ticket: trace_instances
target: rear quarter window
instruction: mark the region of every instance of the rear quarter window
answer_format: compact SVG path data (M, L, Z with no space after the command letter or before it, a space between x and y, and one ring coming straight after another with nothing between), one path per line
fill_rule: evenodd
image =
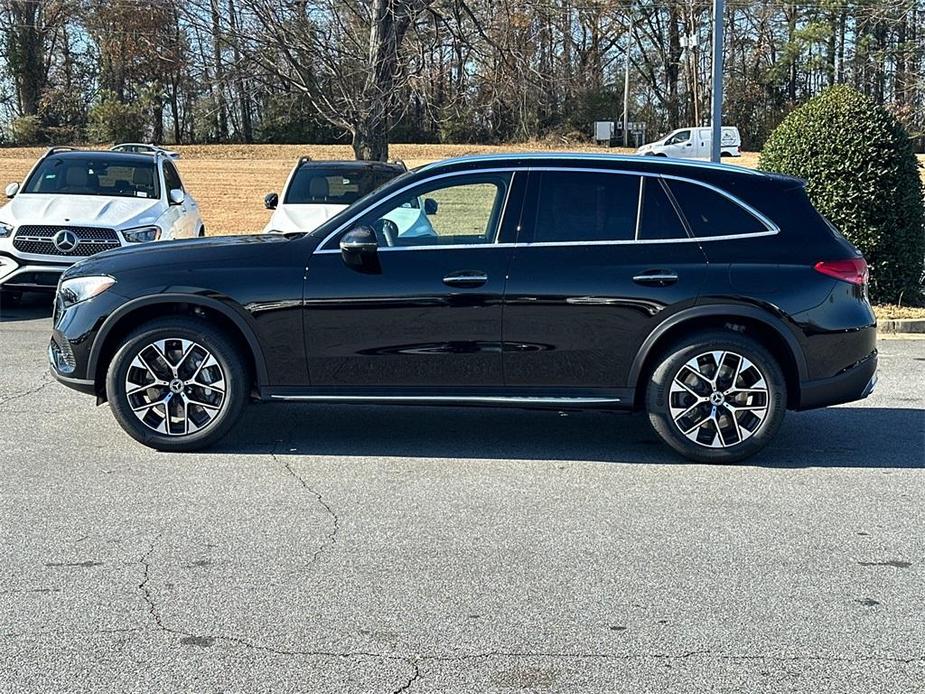
M662 181L654 177L645 177L643 185L643 198L638 237L640 241L653 240L681 239L688 237L686 230L674 206L663 187Z
M679 180L667 179L666 182L686 219L694 237L703 238L759 233L768 231L768 227L750 212L726 196L714 190L698 184Z

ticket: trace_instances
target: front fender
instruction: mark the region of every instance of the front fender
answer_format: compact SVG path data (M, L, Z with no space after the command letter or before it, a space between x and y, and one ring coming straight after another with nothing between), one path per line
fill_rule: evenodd
M269 382L264 355L249 316L245 310L226 297L198 293L176 292L165 292L142 297L131 300L122 305L105 319L93 342L88 362L87 375L97 374L97 369L107 338L120 322L130 314L143 307L161 304L173 304L180 303L203 307L216 311L231 321L238 329L252 352L255 368L258 387L266 386Z

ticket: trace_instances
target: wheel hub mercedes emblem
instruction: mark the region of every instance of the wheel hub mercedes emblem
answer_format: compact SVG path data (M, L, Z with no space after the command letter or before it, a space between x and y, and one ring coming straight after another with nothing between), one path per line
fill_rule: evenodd
M715 406L719 406L723 404L725 400L723 393L719 392L713 392L710 397L711 404Z
M77 235L72 231L68 229L62 229L52 237L52 242L56 249L63 253L68 253L74 250L77 246L79 241Z

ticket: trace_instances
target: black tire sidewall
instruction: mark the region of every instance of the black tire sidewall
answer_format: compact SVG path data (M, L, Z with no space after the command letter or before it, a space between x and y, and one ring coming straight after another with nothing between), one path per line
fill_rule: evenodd
M178 317L159 319L142 326L128 336L111 361L106 378L106 391L111 410L122 428L134 439L147 446L163 451L193 451L207 447L224 436L238 419L247 401L249 380L246 368L232 341L220 330L201 320ZM143 424L132 411L127 399L124 386L127 371L139 350L156 340L180 338L196 342L208 349L224 371L226 383L224 407L214 422L204 429L185 436L169 436L157 433Z
M774 438L783 420L786 411L787 397L786 381L781 367L769 351L756 341L732 332L718 331L697 334L677 343L662 353L648 383L646 393L646 407L650 423L661 439L684 457L698 462L723 464L739 462L759 452ZM670 386L675 375L684 363L704 351L730 350L743 355L759 367L770 387L769 412L758 432L741 443L728 448L712 449L696 444L681 433L672 419L668 406Z

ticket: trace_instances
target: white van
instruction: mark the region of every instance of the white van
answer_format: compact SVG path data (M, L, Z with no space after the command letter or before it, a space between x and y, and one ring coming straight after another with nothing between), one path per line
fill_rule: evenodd
M657 156L687 159L702 159L709 160L711 156L712 129L707 127L677 129L657 141L644 145L636 150L637 155ZM736 157L741 156L741 136L736 126L722 127L721 153L723 157L731 156Z

